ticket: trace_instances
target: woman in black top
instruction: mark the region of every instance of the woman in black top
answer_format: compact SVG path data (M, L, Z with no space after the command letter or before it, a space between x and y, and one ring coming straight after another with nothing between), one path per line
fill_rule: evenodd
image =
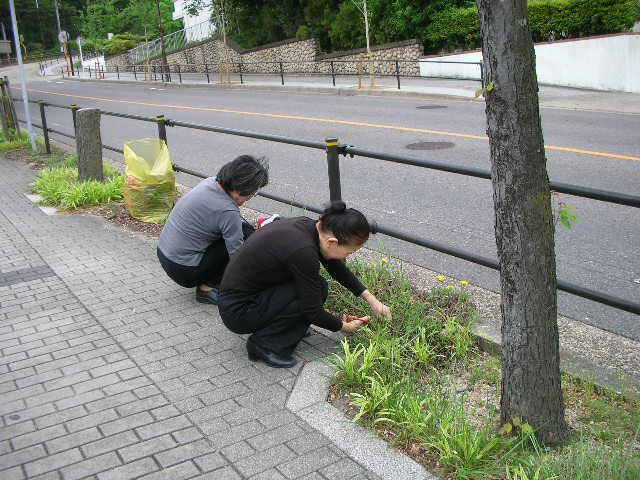
M344 202L334 202L317 221L304 217L282 219L260 229L247 240L241 250L232 257L220 285L219 309L223 322L233 332L243 334L252 333L247 342L247 351L251 360L261 359L273 367L291 367L297 362L291 355L311 324L334 331L353 332L364 325L364 321L354 320L348 323L346 317L338 318L323 309L328 293L328 283L320 276L320 263L324 266L331 276L354 294L368 301L374 315L381 315L391 318L390 309L369 292L343 262L347 256L361 248L368 238L370 230L368 222L362 213L354 209L346 209Z

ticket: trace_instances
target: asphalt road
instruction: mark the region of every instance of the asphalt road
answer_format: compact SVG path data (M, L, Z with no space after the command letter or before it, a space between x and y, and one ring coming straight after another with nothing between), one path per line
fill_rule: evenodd
M489 169L490 164L483 103L474 101L364 96L338 96L330 94L196 88L180 89L145 86L64 82L32 82L29 87L33 98L66 105L96 106L104 110L150 115L164 114L173 119L317 141L332 136L357 147ZM485 255L496 257L490 181L364 158L342 158L341 163L343 199L384 224ZM543 107L541 111L550 179L637 195L640 191L640 115L591 112ZM558 225L556 239L557 267L559 278L636 301L640 298L640 216L638 210L565 195L558 198L572 206L580 222L570 230ZM272 180L266 191L318 206L328 199L328 184L324 151L176 127L168 129L168 141L175 164L213 174L222 164L243 153L267 156L270 162ZM371 238L370 247L498 292L497 272L380 235ZM640 317L561 293L559 297L560 313L594 326L640 341ZM157 135L155 124L102 116L102 143L120 147L127 140ZM47 108L48 127L72 133L71 113L67 110ZM299 213L286 206L256 198L248 206L282 214ZM192 186L197 180L181 174L178 181ZM408 149L408 145L425 142L423 150Z

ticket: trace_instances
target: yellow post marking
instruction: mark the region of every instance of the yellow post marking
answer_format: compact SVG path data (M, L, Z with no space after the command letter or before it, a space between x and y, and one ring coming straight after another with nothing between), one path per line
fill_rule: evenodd
M88 96L84 96L36 89L28 89L33 92L104 102L139 105L152 107L199 111L204 111L270 118L306 121L311 122L337 124L399 131L412 132L479 140L488 140L487 136L419 128L407 127L394 125L333 119L331 118L302 116L298 115L266 113L219 108L164 104L147 102L112 99ZM572 148L559 146L545 145L546 150L562 151L570 153L636 161L640 161L640 157Z

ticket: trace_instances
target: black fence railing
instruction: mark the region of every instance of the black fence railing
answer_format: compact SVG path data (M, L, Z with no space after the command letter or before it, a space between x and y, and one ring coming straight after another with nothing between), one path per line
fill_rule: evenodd
M429 78L428 74L421 73L421 64L455 64L476 66L479 80L483 79L483 66L481 62L467 62L432 60L322 60L318 61L304 61L222 62L207 64L171 64L163 66L158 64L115 66L96 65L74 73L75 77L92 79L141 80L183 84L188 81L194 82L211 83L217 79L218 83L238 82L244 85L251 77L262 76L274 76L280 79L281 86L286 84L285 79L292 76L321 77L331 79L332 86L336 87L336 80L342 77L356 77L359 85L376 86L376 78L395 78L397 90L401 88L401 78ZM64 77L70 73L61 67L59 74Z
M348 145L341 145L335 137L322 142L314 142L287 137L192 123L169 119L162 115L151 117L100 110L102 115L141 121L156 124L158 137L167 143L167 127L177 127L244 137L298 146L325 151L327 158L330 200L341 199L339 160L340 155L357 156L486 179L491 179L489 170L385 153L364 150ZM500 269L498 260L440 242L415 235L411 233L371 221L372 231L379 233L496 270ZM640 208L640 196L551 181L550 186L552 190L570 195L636 208ZM640 315L640 303L584 287L562 279L558 279L557 288L562 291L634 314ZM50 153L49 132L75 139L75 135L46 127L46 107L58 108L71 110L73 122L75 126L75 112L80 108L76 105L62 105L41 101L29 101L39 105L42 125L33 125L43 130L47 153ZM261 191L258 196L316 213L322 213L321 208ZM178 165L173 165L175 171L206 179L209 174L192 170ZM123 154L123 150L107 145L102 145L105 149Z

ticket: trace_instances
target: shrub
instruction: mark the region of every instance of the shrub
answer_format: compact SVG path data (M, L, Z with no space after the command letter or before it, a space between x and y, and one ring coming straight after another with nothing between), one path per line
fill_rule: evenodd
M640 17L640 3L635 0L531 0L528 5L529 24L534 42L589 36L628 31ZM459 8L449 8L432 16L432 23L423 29L422 36L426 50L431 52L475 49L481 46L479 16L475 5Z

